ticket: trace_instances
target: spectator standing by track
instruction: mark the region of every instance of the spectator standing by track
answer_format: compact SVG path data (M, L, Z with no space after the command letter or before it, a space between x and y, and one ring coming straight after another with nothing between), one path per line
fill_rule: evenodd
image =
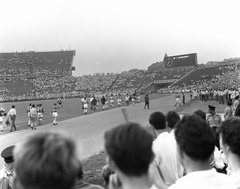
M32 106L31 102L27 108L26 113L28 117L28 125L30 128L31 120L30 115L30 111L32 107Z

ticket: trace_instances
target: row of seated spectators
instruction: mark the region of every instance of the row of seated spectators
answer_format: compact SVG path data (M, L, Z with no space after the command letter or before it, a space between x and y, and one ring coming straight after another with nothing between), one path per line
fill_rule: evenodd
M170 88L172 89L167 89L174 91L174 90L193 89L209 88L214 89L219 89L234 88L238 88L240 85L240 75L239 66L220 66L217 70L215 66L215 70L211 69L212 72L208 74L212 76L210 78L206 77L206 74L201 76L202 79L197 80L192 79L190 80L189 78L190 76L185 78L187 81L187 78L190 81L192 82L186 83L182 83L182 85L177 85L180 83L178 83ZM219 70L223 72L221 72L219 74ZM216 73L218 74L213 74Z
M30 96L46 96L52 94L59 94L76 92L87 93L105 92L118 93L131 93L135 91L145 87L155 80L168 79L175 79L184 76L188 71L192 71L191 69L187 70L170 70L169 72L155 73L149 73L144 70L139 70L135 69L117 74L102 74L86 75L78 77L71 76L57 77L37 77L33 79L28 79L24 77L19 77L11 78L9 77L0 79L0 84L1 90L6 91L0 95L5 95L5 99L8 96L12 97L13 96L25 95ZM233 76L235 70L235 66L223 66L219 67L200 69L197 70L185 77L186 83L182 79L182 86L178 83L173 87L175 88L188 86L190 88L209 85L212 85L212 83L216 83L223 74L229 73L227 77L237 77L237 73ZM198 70L200 73L199 78L191 77L198 75ZM228 81L223 79L225 81L220 84L222 85ZM211 77L206 77L206 75L211 75Z
M209 85L209 83L217 82L215 81L220 77L226 73L230 72L234 72L235 70L239 69L239 66L236 67L236 65L225 65L223 66L217 66L219 67L213 66L209 67L199 68L196 69L184 78L182 79L173 86L175 86L179 87L190 86L197 86L205 84Z
M41 75L64 75L69 74L74 54L74 51L57 51L55 52L44 52L10 53L0 53L0 76L14 76Z
M92 93L97 92L101 92L110 91L114 93L133 91L137 90L147 85L153 81L159 78L166 78L167 73L170 78L172 78L174 74L179 74L178 72L162 73L163 74L155 73L148 73L143 70L136 70L138 69L119 73L121 74L102 74L86 75L79 77L68 76L60 77L55 77L51 76L45 77L36 77L32 79L28 79L24 77L12 77L2 78L1 83L1 88L6 90L10 96L15 95L21 95L30 93L35 92L42 94L48 93L58 93L78 91L83 92L90 92ZM44 75L39 69L35 76Z

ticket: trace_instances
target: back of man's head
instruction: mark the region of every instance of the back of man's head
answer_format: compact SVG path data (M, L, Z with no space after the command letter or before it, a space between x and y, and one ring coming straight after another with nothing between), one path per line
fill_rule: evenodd
M166 115L166 119L168 127L172 129L174 129L174 127L176 124L176 123L180 121L180 117L178 113L174 111L169 111Z
M105 139L105 148L110 160L112 160L120 171L126 175L138 177L147 173L150 164L153 159L152 143L153 141L151 134L147 130L136 123L126 123L112 129L106 132L104 137Z
M239 159L240 157L240 118L238 117L233 117L229 119L224 120L218 129L218 131L220 135L222 140L221 141L222 145L227 145L230 150L230 151L238 156Z
M149 119L149 123L157 130L164 129L166 129L166 119L165 115L161 112L154 112L150 115Z
M15 188L34 189L48 189L52 188L63 189L70 189L74 186L80 166L75 150L75 144L71 138L63 133L57 132L50 132L48 131L32 135L22 142L18 144L14 150L15 168L16 176L14 182Z
M205 112L201 110L198 110L194 112L193 115L196 115L200 117L204 120L206 121L206 113Z
M193 160L205 162L208 161L214 150L215 146L215 140L214 135L211 129L208 125L207 122L198 116L197 116L191 115L193 116L184 116L181 121L177 123L175 130L175 137L181 153L182 152L184 153Z

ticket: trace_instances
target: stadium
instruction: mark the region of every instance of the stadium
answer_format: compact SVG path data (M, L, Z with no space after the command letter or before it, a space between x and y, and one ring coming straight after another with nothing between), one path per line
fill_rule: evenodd
M99 136L103 136L105 131L110 129L115 125L126 122L122 109L126 109L130 121L139 122L147 129L149 115L155 111L167 112L173 110L177 112L181 115L188 115L200 109L207 112L209 103L217 107L217 112L223 116L223 111L226 105L218 103L213 95L214 90L222 90L227 88L230 90L238 89L240 82L239 74L240 62L240 58L226 59L220 62L209 62L205 65L199 65L197 61L197 53L169 56L165 55L163 61L155 63L149 66L147 70L141 70L135 69L118 73L98 73L91 75L77 76L73 76L72 72L75 70L74 61L74 56L76 56L76 51L52 51L48 52L28 52L0 53L0 61L1 69L0 73L1 83L1 108L8 110L12 104L16 105L17 115L16 125L18 130L9 134L9 126L4 125L4 131L0 133L3 141L0 148L15 144L16 140L23 140L32 132L27 125L27 120L26 109L29 103L42 104L45 110L43 124L36 127L40 131L62 130L65 132L73 133L77 143L81 145L78 150L83 161L86 165L86 181L97 184L104 185L102 178L98 175L95 179L91 179L91 174L97 175L96 168L100 169L105 163L106 154L102 151L104 140ZM105 95L106 97L115 96L114 106L103 112L101 104L98 110L94 111L90 109L87 116L83 116L81 98L85 96L90 99L92 95L99 96ZM58 97L62 98L64 107L58 110L59 116L58 120L60 124L56 127L52 127L52 115L49 114L52 107ZM126 94L135 95L140 95L141 101L135 105L126 106L124 101ZM185 94L186 104L182 104L178 107L175 107L175 93ZM150 94L150 109L143 112L144 94ZM200 91L204 89L210 92L204 101ZM122 96L123 102L119 108L116 99L119 94Z
M98 0L86 1L72 0L34 1L28 0L20 1L1 1L0 60L0 189L183 189L240 189L240 39L238 23L240 1L142 1L137 0L125 1Z

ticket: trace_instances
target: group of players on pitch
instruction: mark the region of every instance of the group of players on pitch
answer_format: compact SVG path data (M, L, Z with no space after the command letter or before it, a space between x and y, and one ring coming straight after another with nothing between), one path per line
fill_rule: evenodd
M28 107L27 108L26 113L28 117L28 126L31 127L32 130L36 130L36 126L39 125L41 125L41 123L43 119L44 110L42 106L42 104L37 104L37 107L35 107L35 104L30 103ZM62 101L60 97L57 99L57 103L54 103L54 104L50 113L52 115L53 119L53 125L57 125L57 118L58 116L57 109L62 108L63 108Z
M117 95L117 99L116 97L115 99L112 93L108 99L108 97L104 95L103 95L100 100L99 97L95 97L93 94L90 98L88 102L88 100L86 97L82 97L81 99L82 107L84 114L86 114L88 113L88 109L95 111L99 109L100 102L101 102L102 108L102 110L105 110L109 108L113 108L116 103L118 107L122 106L125 101L125 105L128 106L131 104L134 106L135 104L140 102L140 94L138 97L135 93L131 95L126 94L124 98L121 94ZM89 107L90 104L90 109Z

